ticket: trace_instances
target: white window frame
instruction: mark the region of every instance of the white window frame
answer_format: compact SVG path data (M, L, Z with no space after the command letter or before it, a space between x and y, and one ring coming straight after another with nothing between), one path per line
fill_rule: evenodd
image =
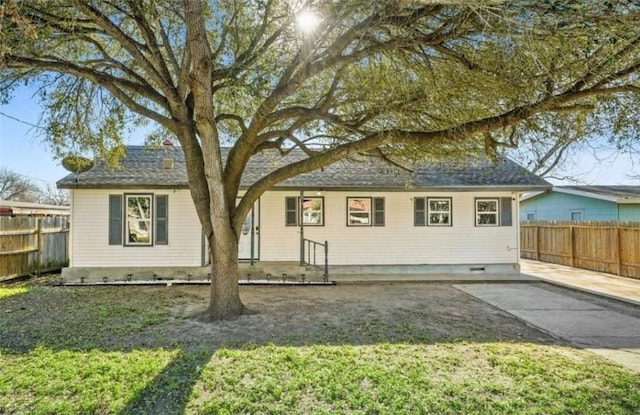
M370 197L347 197L347 226L372 226L373 218L372 219L373 205L373 199ZM351 210L351 200L357 200L366 201L368 204L368 210ZM366 222L352 221L352 214L355 214L360 215L366 214Z
M500 217L499 213L500 199L496 197L497 198L475 198L475 226L482 227L496 227L500 226ZM479 211L478 205L482 202L493 202L495 205L495 210L491 210ZM480 216L492 216L496 219L494 223L481 223Z
M125 221L124 226L124 246L153 246L153 220L154 194L124 194L124 217ZM148 204L149 208L148 217L138 218L130 216L129 211L129 201L136 198L144 198L148 199ZM138 222L138 226L142 223L147 223L148 241L140 242L130 240L133 222Z
M452 226L452 198L444 197L427 197L426 204L427 226ZM442 202L447 202L448 208L447 210L431 210L431 201ZM432 214L443 215L447 215L448 221L445 223L432 222L431 216Z
M300 219L305 227L310 226L324 226L324 197L319 196L317 197L310 197L304 196L301 200L299 197ZM319 209L310 209L308 210L304 208L305 201L314 201L319 199ZM310 222L311 216L319 218L319 222Z

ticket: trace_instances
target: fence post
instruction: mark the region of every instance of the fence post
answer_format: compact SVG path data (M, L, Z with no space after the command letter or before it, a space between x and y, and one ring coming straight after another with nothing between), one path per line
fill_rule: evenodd
M569 226L570 236L570 266L574 268L575 262L574 264L575 258L575 229L573 226Z
M42 217L36 217L36 246L37 250L36 255L36 275L39 276L41 269L41 261L43 244L42 241Z
M622 267L623 263L622 254L622 237L620 227L618 222L615 229L615 237L616 241L615 246L616 251L614 257L617 258L617 275L622 275Z
M536 224L535 229L535 258L538 262L540 259L540 237L539 232L540 226Z

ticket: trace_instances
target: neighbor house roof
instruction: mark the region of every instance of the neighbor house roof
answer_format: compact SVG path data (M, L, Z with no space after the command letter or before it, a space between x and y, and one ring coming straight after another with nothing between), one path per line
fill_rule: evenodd
M59 215L70 215L70 206L53 205L5 200L0 200L0 216L13 216L17 215L28 216Z
M568 194L619 203L640 203L640 186L627 186L589 185L574 185L572 186L554 186L550 191ZM546 193L544 191L523 196L521 201L538 197Z
M449 189L468 190L482 188L499 188L517 191L528 191L543 190L551 187L547 182L506 158L494 163L488 159L479 159L455 161L440 161L422 164L411 172L373 158L358 157L353 159L339 161L329 166L285 180L277 185L276 189L370 189L393 190L420 189ZM85 188L188 187L184 156L179 147L159 148L140 146L127 146L119 167L110 169L100 163L84 173L69 175L57 182L59 188ZM306 157L302 151L293 151L284 157L274 151L265 151L252 157L245 170L241 184L246 187L278 168ZM173 167L163 168L163 159L173 158ZM224 149L225 158L228 150Z

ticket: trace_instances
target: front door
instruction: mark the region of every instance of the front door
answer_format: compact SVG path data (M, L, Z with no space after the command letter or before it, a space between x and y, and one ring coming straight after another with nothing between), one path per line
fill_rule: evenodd
M253 209L249 212L242 226L238 249L238 256L239 260L259 260L259 200L254 205Z

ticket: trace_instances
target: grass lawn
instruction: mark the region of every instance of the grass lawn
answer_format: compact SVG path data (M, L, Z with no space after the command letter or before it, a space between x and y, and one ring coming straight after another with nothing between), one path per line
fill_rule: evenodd
M640 376L629 372L589 352L554 343L551 339L447 287L405 287L381 289L381 295L392 290L395 298L405 290L407 300L380 310L357 296L359 288L243 289L243 300L259 312L234 321L214 324L200 323L191 316L206 303L207 288L93 287L66 288L41 286L0 288L0 414L336 414L640 414ZM442 304L456 300L456 307L446 308ZM419 289L434 296L425 300Z

